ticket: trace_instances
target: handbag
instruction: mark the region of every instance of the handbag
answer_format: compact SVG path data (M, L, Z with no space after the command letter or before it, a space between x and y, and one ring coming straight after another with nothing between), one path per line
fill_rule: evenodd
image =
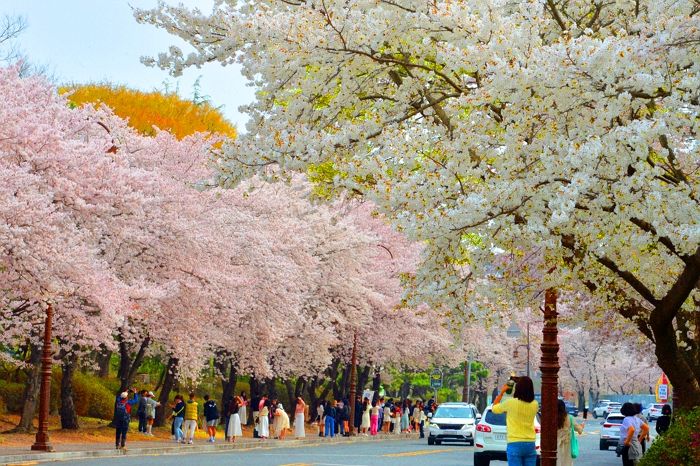
M575 434L574 423L573 417L569 416L570 424L571 435L570 439L571 447L571 457L575 459L579 456L579 443L577 438Z
M625 444L620 441L617 445L615 450L616 454L618 457L622 456L623 451L625 446L623 445Z

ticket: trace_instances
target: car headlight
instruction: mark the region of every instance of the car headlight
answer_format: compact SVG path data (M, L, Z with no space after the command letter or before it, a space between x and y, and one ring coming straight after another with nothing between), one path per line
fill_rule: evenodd
M468 423L462 426L462 430L467 430L475 425L472 423Z
M434 428L439 428L438 424L433 423L429 423L429 427Z

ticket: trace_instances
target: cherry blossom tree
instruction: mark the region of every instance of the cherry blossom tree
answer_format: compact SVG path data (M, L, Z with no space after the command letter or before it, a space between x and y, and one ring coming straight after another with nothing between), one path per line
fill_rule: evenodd
M698 2L664 0L653 2L529 1L519 4L498 0L424 1L420 0L295 2L269 1L218 2L210 14L160 3L156 9L136 12L137 20L157 25L187 41L195 50L188 54L176 47L146 62L167 68L177 75L185 67L215 61L242 64L244 74L258 89L256 102L244 108L250 118L245 135L228 145L218 164L220 185L228 187L253 174L276 177L282 172L324 168L328 186L364 194L411 239L425 242L418 278L422 301L439 301L470 316L469 294L495 295L491 281L468 280L485 276L501 254L540 250L543 285L590 292L635 324L653 345L657 360L677 389L684 406L700 403L699 329L696 316L699 302L700 254L697 163L699 27Z

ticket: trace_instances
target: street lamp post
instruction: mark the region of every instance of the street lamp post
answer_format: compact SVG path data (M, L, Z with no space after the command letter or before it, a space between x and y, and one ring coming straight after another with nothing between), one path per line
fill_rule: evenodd
M545 292L543 340L541 346L542 353L540 369L542 373L542 420L541 451L541 466L555 466L557 453L557 393L559 364L558 359L559 346L557 342L557 292L555 288L549 288Z
M41 371L42 377L41 381L39 407L39 424L36 436L35 443L31 446L31 450L44 451L48 452L55 451L50 442L48 431L49 405L50 397L50 387L52 371L52 356L51 345L52 323L53 311L52 304L49 302L46 312L45 328L42 353L42 367Z

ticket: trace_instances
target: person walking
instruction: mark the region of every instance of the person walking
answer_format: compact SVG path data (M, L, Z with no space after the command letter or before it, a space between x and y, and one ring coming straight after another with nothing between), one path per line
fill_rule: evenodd
M203 412L205 419L210 443L214 443L216 435L217 428L216 427L218 423L219 419L219 411L215 400L211 399L207 393L204 397L205 402L203 406Z
M504 384L499 394L494 401L492 412L496 414L507 413L506 420L506 428L507 444L506 453L509 466L535 466L537 457L535 445L536 434L534 424L535 418L539 409L539 404L534 398L534 390L532 380L526 375L517 380L512 398L501 401L504 395L512 386L508 384Z
M115 404L113 420L113 423L116 429L115 446L116 449L125 449L126 439L130 421L130 406L128 400L128 392L121 392Z
M644 424L646 424L646 429L645 429L647 433L645 437L641 438L640 441L642 449L642 455L645 454L647 441L650 441L650 437L649 433L650 429L648 421L644 415L642 414L643 408L642 404L636 402L634 405L637 412L636 417Z
M228 423L226 426L226 436L231 442L235 442L236 437L242 437L242 431L240 415L240 397L232 397L231 402L228 409L230 414Z
M259 411L258 423L259 421L259 437L263 440L267 440L270 434L269 425L270 401L264 396L264 400L260 402L263 403Z
M424 424L426 419L425 408L423 401L419 401L417 408L419 409L417 416L418 416L418 420L419 438L425 438L424 431Z
M253 433L253 437L256 438L258 437L258 427L259 409L260 399L256 395L251 398L250 403L252 413Z
M154 392L147 392L143 399L143 403L145 407L145 411L147 426L146 435L153 436L152 429L154 424L156 409L161 404L154 399Z
M183 398L179 393L174 398L175 406L174 404L172 416L173 420L173 427L175 438L176 443L184 443L184 434L182 428L184 422L185 408L185 404Z
M325 437L329 437L333 438L335 434L335 419L337 403L334 399L330 405L330 407L325 410L325 416L324 427Z
M662 435L666 433L670 427L672 414L672 410L670 404L664 404L661 411L661 415L656 421L655 427L657 434Z
M354 417L353 422L353 432L359 434L361 425L362 415L362 399L359 394L354 401L355 405Z
M393 433L397 435L401 433L400 422L401 422L402 412L401 407L399 403L397 403L394 405L392 421L393 425Z
M300 439L305 437L305 412L307 407L306 404L301 396L298 396L296 400L295 410L294 425L294 434L295 438Z
M380 407L377 401L373 401L370 412L370 433L372 436L376 436L378 432L379 415L381 411Z
M198 410L198 404L195 400L195 392L189 392L189 400L185 403L184 424L184 437L188 444L193 444L195 432L197 428Z
M578 442L576 438L572 437L575 433L582 434L584 425L575 423L573 416L569 415L567 411L565 402L560 399L557 406L557 423L558 427L557 434L557 466L573 466L574 452L578 456L577 448L573 448L572 445Z
M620 428L620 436L619 443L623 445L622 452L622 460L623 466L635 466L642 455L641 439L645 437L648 433L648 426L645 424L636 416L637 410L632 403L627 402L622 405L620 411L624 418Z

